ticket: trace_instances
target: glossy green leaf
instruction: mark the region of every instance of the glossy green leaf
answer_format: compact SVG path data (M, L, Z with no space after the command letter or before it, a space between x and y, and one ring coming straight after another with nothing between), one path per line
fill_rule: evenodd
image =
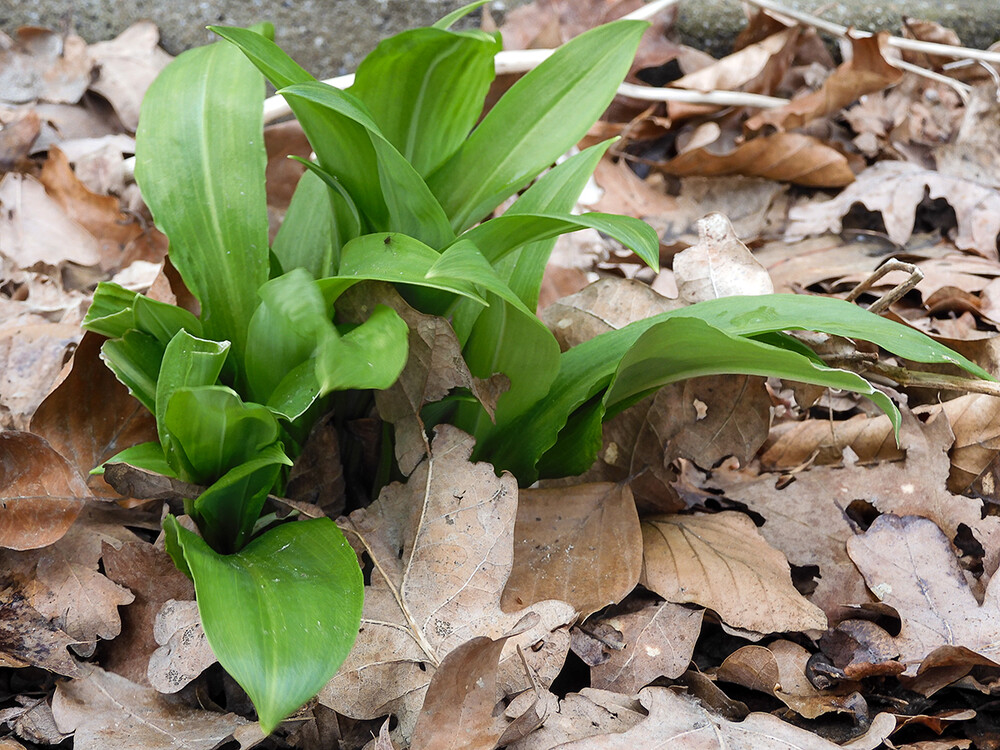
M94 474L103 474L105 466L109 464L122 463L159 474L172 477L176 476L173 470L166 461L161 445L157 440L138 444L121 451L89 473Z
M354 83L349 91L365 103L383 134L408 161L419 174L425 176L457 151L480 116L489 87L494 77L494 56L502 47L494 36L479 31L455 33L438 28L423 28L406 31L382 41L359 65Z
M128 331L119 338L106 341L101 348L101 357L117 378L150 412L155 413L157 381L164 352L164 346L153 337L133 329Z
M489 456L496 467L511 470L523 484L534 481L538 459L552 447L571 414L587 401L607 388L620 362L639 337L653 326L674 317L697 317L726 333L739 336L752 336L782 330L812 330L871 341L894 353L914 361L955 364L980 377L992 378L981 368L917 331L873 314L844 301L830 298L782 294L748 297L726 297L663 313L598 336L562 353L559 373L546 397L506 424L500 426L477 447L477 456Z
M292 462L278 445L272 444L264 447L255 454L232 468L224 474L196 498L191 508L192 516L196 519L204 537L215 550L222 552L238 551L249 541L268 495L278 478L282 466L290 466Z
M237 361L242 362L247 325L257 304L256 289L268 278L269 262L267 206L264 185L266 154L262 135L264 79L232 45L219 43L186 51L163 70L145 94L137 135L136 179L158 226L169 237L171 261L201 304L203 329L209 337L232 342Z
M192 335L201 337L202 333L202 325L200 320L189 311L178 306L151 299L142 295L137 295L133 307L134 327L153 336L165 346L169 343L174 336L181 330L185 330Z
M356 556L335 523L325 518L279 525L258 537L234 555L220 555L170 515L164 525L185 560L194 581L199 610L208 641L220 663L246 691L256 707L263 732L268 733L321 689L336 671L349 652L359 629L363 596L363 580Z
M188 475L182 479L201 484L210 484L232 469L250 460L279 438L279 424L267 408L259 404L245 403L236 392L225 386L209 385L177 388L172 391L162 418L170 440L166 455L169 462L175 454Z
M96 289L90 306L82 323L83 328L111 338L123 337L126 331L135 327L132 309L138 294L112 282L100 282Z
M428 177L428 185L441 202L456 231L464 230L481 219L577 143L608 106L631 64L641 36L648 26L646 22L622 20L587 31L561 47L549 58L518 81L490 111L455 155Z
M433 28L442 29L448 29L455 23L473 11L489 2L489 0L476 0L449 13L433 24Z
M377 305L368 319L342 336L328 336L322 341L317 355L316 374L323 394L336 390L357 389L386 389L394 383L405 365L408 354L408 326L395 311L385 305Z
M287 272L297 268L305 268L315 278L329 276L336 272L339 261L339 251L342 244L339 232L344 223L336 218L342 215L334 202L337 198L316 174L309 172L301 177L284 218L272 244L272 249L283 271ZM350 237L356 236L360 227L356 225Z

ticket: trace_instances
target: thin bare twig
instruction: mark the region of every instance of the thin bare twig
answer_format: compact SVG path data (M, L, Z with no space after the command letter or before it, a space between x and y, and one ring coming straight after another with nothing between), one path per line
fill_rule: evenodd
M890 259L884 263L850 292L845 299L850 302L855 301L863 292L868 290L880 279L892 271L903 271L909 274L908 278L888 291L868 308L869 312L878 314L902 297L917 285L924 277L923 271L913 264L904 262L894 259Z

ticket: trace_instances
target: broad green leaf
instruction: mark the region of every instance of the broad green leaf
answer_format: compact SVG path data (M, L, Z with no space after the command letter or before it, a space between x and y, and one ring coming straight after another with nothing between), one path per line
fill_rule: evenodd
M208 641L220 663L246 691L256 707L263 732L268 733L306 701L313 697L332 677L352 647L359 628L363 596L363 579L355 554L335 524L327 518L284 524L262 534L234 555L219 555L195 534L180 526L171 515L164 524L181 552L194 581L199 610Z
M160 73L144 96L137 136L136 179L157 224L169 238L171 260L201 304L203 329L209 337L231 341L237 362L243 361L247 325L257 304L256 289L268 278L269 262L267 205L264 187L266 153L262 134L264 79L232 45L218 43L184 52Z
M896 354L915 361L954 364L977 376L992 379L983 369L917 331L875 315L842 300L802 295L777 294L748 297L726 297L659 314L598 336L562 353L559 373L546 397L506 424L499 427L477 447L477 455L489 457L496 467L511 470L523 484L535 481L537 460L555 444L557 436L571 414L587 401L607 388L619 364L639 337L653 326L674 317L697 317L726 333L739 336L752 336L783 330L811 330L870 341Z
M203 535L213 548L221 552L229 552L239 550L249 541L268 494L278 478L282 466L290 466L292 462L278 445L272 444L265 447L252 457L229 470L203 492L193 503L192 514L197 520Z
M297 420L310 409L324 393L317 374L317 364L315 359L308 359L286 373L274 389L267 403L268 408L273 414L290 422Z
M135 327L132 309L138 294L112 282L100 282L95 291L92 302L82 323L83 328L111 338L123 337L126 331Z
M287 374L313 356L321 339L333 330L330 313L321 293L307 270L298 268L268 282L258 291L262 301L250 322L247 350L247 376L252 396L261 403L268 403L274 390Z
M279 425L268 409L260 404L244 403L236 392L226 386L205 385L193 387L180 387L173 390L164 411L163 423L171 439L166 454L169 461L173 452L189 475L186 480L201 484L211 484L227 472L252 459L279 438Z
M175 463L178 459L174 451L169 430L165 422L165 414L174 392L181 388L214 385L218 379L230 349L230 343L198 338L183 330L178 332L165 348L155 385L155 414L158 435L168 461L177 473L189 481L204 482L205 477L191 479L182 475L190 470L190 466Z
M103 474L105 465L122 463L159 474L172 477L177 476L166 460L162 447L157 440L141 443L121 451L90 472L92 474Z
M485 257L492 263L501 259L508 253L524 245L582 229L593 228L614 238L633 251L645 262L656 270L659 263L659 239L654 228L637 218L594 212L578 215L551 215L536 213L506 213L484 222L462 234L459 240L467 240L481 248Z
M279 90L294 110L302 102L320 106L319 121L300 121L316 153L320 166L341 182L370 221L373 229L406 233L433 246L444 246L454 239L447 216L421 177L380 130L371 114L360 100L349 93L320 82L305 82ZM366 166L360 174L354 159ZM349 137L348 141L341 143L336 139Z
M181 330L185 330L192 335L201 337L202 333L202 325L199 319L190 312L178 306L151 299L142 295L137 295L133 308L135 328L153 336L165 346L169 343L174 336Z
M489 2L489 0L476 0L449 13L433 24L433 28L442 29L448 29L455 23L473 11Z
M354 83L349 91L365 103L383 134L410 163L420 175L425 176L451 156L460 147L480 116L490 84L494 77L494 56L502 48L499 39L480 31L457 33L437 28L423 28L403 32L383 41L359 65Z
M165 348L153 337L136 330L128 330L119 338L106 341L101 348L101 357L117 378L150 412L155 414L157 381Z
M315 279L336 273L339 260L339 250L343 243L339 241L339 232L343 222L336 219L341 215L335 202L343 203L343 199L333 195L321 179L311 171L302 175L293 195L291 202L272 245L272 249L283 271L287 272L299 268L307 269ZM357 235L357 228L352 237Z
M335 390L358 389L386 389L394 383L405 365L408 353L408 326L395 311L385 305L377 305L368 319L342 336L327 336L320 345L316 363L316 376L321 386L321 395Z
M490 111L455 155L428 177L428 185L439 200L456 231L465 230L526 184L579 141L608 106L631 64L641 36L648 26L646 22L622 20L587 31L561 47L549 58L518 81Z

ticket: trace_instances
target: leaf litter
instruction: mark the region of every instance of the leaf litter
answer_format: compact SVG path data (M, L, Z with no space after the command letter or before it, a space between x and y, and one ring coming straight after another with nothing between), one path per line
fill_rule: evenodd
M0 71L0 603L0 748L53 745L212 748L236 741L243 747L583 748L646 747L935 748L1000 747L995 701L1000 688L1000 504L1000 396L958 391L929 368L921 385L887 382L909 403L899 446L888 420L854 399L760 378L700 378L666 387L608 421L597 463L585 474L522 490L487 464L470 464L471 438L448 426L427 437L424 407L463 387L493 405L507 385L470 375L451 327L416 312L390 290L365 290L408 319L413 356L398 383L344 420L317 427L292 496L275 510L337 514L367 573L364 618L356 649L315 701L265 739L242 692L216 664L204 640L189 581L172 566L158 537L159 517L185 490L131 476L136 498L123 498L90 469L119 450L154 436L152 421L99 362L97 341L78 328L96 281L112 278L157 297L190 299L164 258L166 248L125 169L144 89L168 61L153 24L141 22L112 40L90 44L72 34L30 28L3 39ZM904 51L905 71L886 34L846 39L838 66L814 29L755 10L731 55L717 60L677 41L671 8L655 16L627 80L689 91L764 94L788 101L774 108L617 99L583 144L620 135L598 167L585 207L643 217L660 233L663 271L657 276L597 234L561 239L543 285L543 317L564 349L628 322L706 298L775 291L844 296L890 258L911 263L923 277L885 313L940 338L997 376L1000 99L995 65L953 65L941 55ZM554 46L641 3L539 0L510 12L501 30L509 49ZM294 122L268 127L269 213L276 229L302 168L284 157L309 151ZM383 422L395 425L399 475L375 494L362 477L382 449ZM905 19L900 36L960 46L955 32L918 19ZM829 361L865 363L872 353L838 341L812 341ZM868 305L904 278L898 271L872 284L857 302ZM365 316L350 294L340 314Z

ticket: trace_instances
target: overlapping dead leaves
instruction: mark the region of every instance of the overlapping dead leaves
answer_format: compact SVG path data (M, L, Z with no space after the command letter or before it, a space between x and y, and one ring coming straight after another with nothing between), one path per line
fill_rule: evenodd
M80 334L79 323L95 281L111 277L163 299L190 300L163 257L164 245L122 169L144 88L165 62L152 27L140 24L111 42L88 45L75 36L28 29L0 46L0 203L0 648L0 748L58 744L71 734L77 748L278 747L548 748L739 747L755 748L1000 747L995 708L1000 682L1000 528L996 489L1000 397L945 388L956 373L927 373L922 388L892 386L909 403L898 447L887 419L851 397L757 378L705 378L670 386L607 423L600 459L586 475L524 490L486 464L470 464L471 438L447 427L426 438L417 415L424 404L461 385L487 396L496 385L461 370L458 343L446 325L410 310L390 289L368 290L409 317L414 355L399 383L376 400L378 411L354 415L339 447L329 423L318 429L295 473L293 502L306 512L351 513L339 520L369 574L362 633L346 664L315 701L268 739L260 737L247 700L217 666L201 630L191 585L170 563L157 539L159 517L175 492L165 485L152 501L124 501L89 469L123 447L153 437L152 421L98 361L98 339ZM665 270L655 276L594 233L561 241L545 282L543 316L565 347L656 312L717 295L784 291L844 295L889 259L910 263L924 275L887 313L938 337L999 375L1000 110L995 72L920 54L907 61L961 79L957 87L898 70L881 37L851 40L838 67L815 31L754 15L732 56L718 61L670 40L670 12L653 20L630 79L698 91L721 89L784 97L789 104L768 110L618 99L592 136L622 135L584 199L589 207L641 216L660 230ZM508 14L507 46L551 46L640 4L542 0ZM270 128L270 208L279 222L301 168L282 156L309 152L296 126ZM357 475L377 448L378 415L397 427L396 459L409 479L359 500ZM813 340L830 361L871 368L871 357L845 342ZM958 44L944 29L909 19L903 33ZM896 271L869 285L860 302L870 302L906 276Z

